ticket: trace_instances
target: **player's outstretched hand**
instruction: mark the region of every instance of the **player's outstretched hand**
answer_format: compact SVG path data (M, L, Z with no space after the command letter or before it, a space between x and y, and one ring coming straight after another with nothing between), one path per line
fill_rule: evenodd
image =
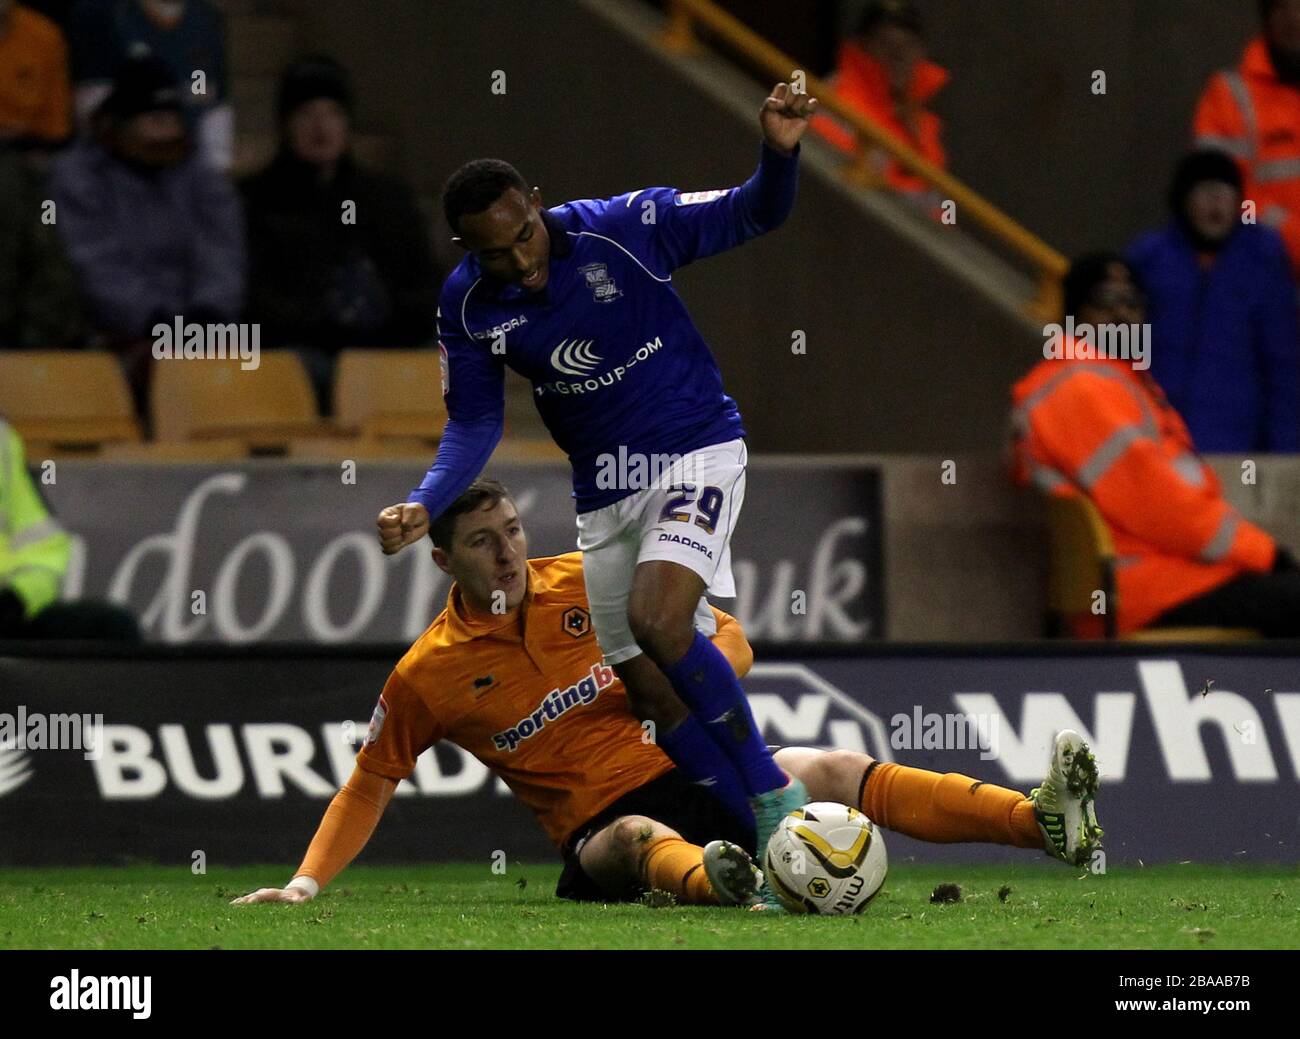
M312 900L312 895L304 889L294 886L290 886L282 889L270 888L263 888L241 897L233 899L229 905L248 905L269 902L302 903Z
M422 504L409 502L388 507L380 512L377 521L378 532L383 553L387 555L394 554L407 545L413 543L429 533L429 514Z
M806 129L810 118L817 108L817 100L804 93L797 93L785 82L777 83L760 110L760 123L765 141L771 148L787 155L793 151Z

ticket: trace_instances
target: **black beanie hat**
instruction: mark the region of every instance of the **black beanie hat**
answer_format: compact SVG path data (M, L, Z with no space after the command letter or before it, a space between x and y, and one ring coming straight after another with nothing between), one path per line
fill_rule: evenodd
M1239 166L1231 157L1222 151L1211 149L1203 149L1189 153L1178 164L1170 184L1168 202L1172 214L1176 217L1183 219L1187 196L1196 185L1208 181L1223 182L1233 187L1239 195L1244 193L1244 185Z
M152 55L128 60L117 70L111 92L97 110L97 114L101 113L120 119L128 119L146 112L165 110L180 112L182 108L182 95L172 70L160 59Z
M303 104L322 97L333 99L350 112L352 105L352 94L347 72L334 58L323 55L314 55L299 59L291 64L285 71L281 79L278 101L278 111L281 122L289 117L295 109Z
M1137 273L1123 257L1116 253L1103 251L1082 256L1072 262L1063 280L1064 312L1066 316L1078 316L1078 311L1086 304L1095 288L1106 280L1111 266L1118 263L1125 268L1134 284L1141 290L1141 284Z
M889 23L899 25L910 30L920 36L924 36L924 25L919 12L911 0L872 0L857 21L855 35L866 36L876 29L880 24Z

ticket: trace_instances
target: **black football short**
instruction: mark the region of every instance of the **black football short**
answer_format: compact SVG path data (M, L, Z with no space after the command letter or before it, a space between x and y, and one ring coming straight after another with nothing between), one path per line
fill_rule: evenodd
M621 899L606 894L581 868L578 855L585 841L618 818L630 815L644 816L671 828L689 842L703 846L714 839L725 839L740 845L752 854L755 849L755 837L752 820L740 821L715 797L704 788L689 781L674 769L624 795L577 829L564 842L562 853L564 867L555 892L558 897L576 901L611 902ZM631 892L625 900L635 899L641 892Z

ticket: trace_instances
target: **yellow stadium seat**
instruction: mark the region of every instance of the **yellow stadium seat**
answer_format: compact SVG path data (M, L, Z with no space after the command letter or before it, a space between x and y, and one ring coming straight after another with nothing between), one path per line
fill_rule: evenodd
M335 420L340 429L356 433L368 439L419 439L431 444L440 437L446 422L446 413L442 401L439 356L435 350L348 350L340 354L335 374L334 389Z
M1115 581L1115 552L1109 531L1100 513L1090 500L1082 495L1067 497L1048 495L1047 500L1049 543L1048 606L1055 629L1063 630L1069 617L1091 613L1095 591L1105 592L1104 630L1106 639L1116 639L1118 603ZM1260 638L1254 629L1203 627L1161 627L1150 628L1120 636L1123 641L1158 642L1209 642L1242 641Z
M130 391L116 356L106 351L30 351L0 351L0 413L29 444L53 451L96 450L105 443L139 441L143 433L134 411Z
M112 462L165 463L223 462L238 461L248 457L248 445L239 439L211 439L195 441L154 441L139 443L108 444L101 450L100 457Z
M293 437L323 435L332 429L318 414L312 387L299 357L291 351L263 351L258 368L243 370L240 360L155 360L150 391L154 437L161 441L219 439L236 439L246 444L255 453L285 450Z
M295 438L289 442L287 456L296 460L325 462L338 464L344 460L400 460L413 462L422 468L428 465L432 458L428 441L417 437L403 438L379 438L335 436Z

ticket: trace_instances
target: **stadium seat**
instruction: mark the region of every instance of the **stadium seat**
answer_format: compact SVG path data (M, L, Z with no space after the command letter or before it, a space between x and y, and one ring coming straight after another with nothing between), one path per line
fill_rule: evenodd
M115 462L164 463L218 462L240 461L248 456L247 443L237 439L210 439L195 441L154 441L138 443L124 443L106 444L99 455L105 460Z
M336 422L340 429L371 439L419 439L431 444L439 438L446 421L440 390L441 378L438 352L431 350L349 350L340 354L336 370L334 386L334 408Z
M411 461L423 468L432 460L428 441L417 437L403 438L396 437L377 439L362 437L335 437L294 438L289 442L287 456L295 460L337 463L345 459L356 459L380 460L387 459Z
M143 435L133 409L130 391L116 357L107 351L32 351L0 351L0 412L27 443L29 451L97 450L105 443L139 441Z
M499 445L491 457L489 464L509 464L566 461L566 455L551 438L506 437Z
M252 453L283 453L293 437L323 435L332 431L330 425L319 417L308 376L298 356L290 351L263 351L257 369L244 370L237 359L188 362L155 361L150 395L154 434L158 441L233 439L243 442Z
M1241 641L1260 638L1254 629L1202 627L1164 627L1152 628L1117 636L1118 601L1115 580L1115 552L1109 530L1097 509L1089 499L1081 495L1066 497L1050 495L1047 500L1050 560L1048 582L1049 629L1055 634L1066 630L1069 617L1091 614L1094 593L1099 590L1105 593L1106 610L1103 619L1105 638L1147 642L1210 642Z

